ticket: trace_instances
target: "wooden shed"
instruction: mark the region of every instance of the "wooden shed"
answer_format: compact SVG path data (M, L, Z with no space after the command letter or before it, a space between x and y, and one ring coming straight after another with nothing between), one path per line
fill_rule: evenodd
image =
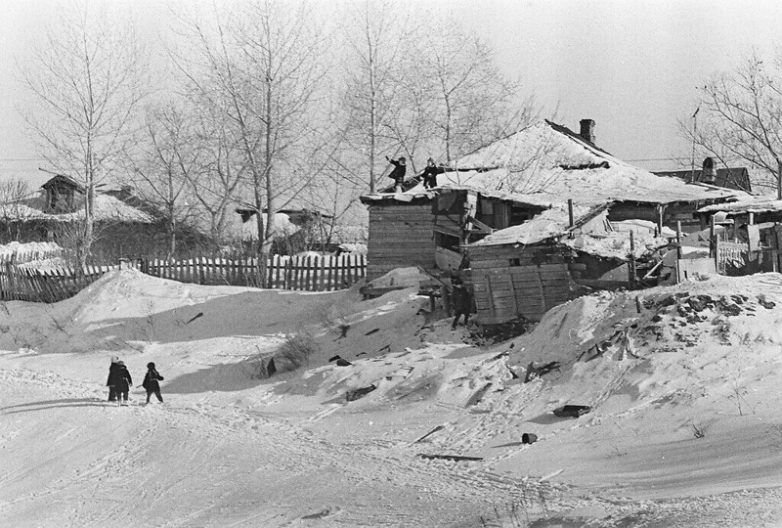
M414 197L407 201L395 200L391 194L384 199L362 199L369 209L369 232L367 248L367 280L373 280L396 268L419 266L426 270L432 270L436 267L431 198L425 195Z

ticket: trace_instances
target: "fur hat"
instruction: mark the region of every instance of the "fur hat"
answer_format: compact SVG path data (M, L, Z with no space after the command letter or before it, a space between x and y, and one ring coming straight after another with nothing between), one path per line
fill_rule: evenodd
M125 366L123 365L125 365L124 361L120 360L118 362L117 360L117 365Z
M149 369L153 369L155 368L155 364L154 362L150 362L147 364L147 368Z

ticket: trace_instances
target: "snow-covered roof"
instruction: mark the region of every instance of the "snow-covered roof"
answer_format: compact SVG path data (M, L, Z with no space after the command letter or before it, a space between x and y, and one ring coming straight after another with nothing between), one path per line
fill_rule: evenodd
M482 239L471 244L476 246L513 244L534 244L551 238L560 236L569 230L569 210L560 204L545 210L524 223L499 230L492 233ZM584 216L590 211L590 207L574 206L574 217L578 218Z
M139 223L151 223L155 221L152 216L112 196L104 194L96 194L94 204L94 220L99 221L134 222ZM83 218L85 210L81 209L70 213L60 213L56 214L46 213L36 207L19 203L17 204L0 204L0 218L18 221L37 221L71 222ZM39 204L38 200L30 203Z
M437 185L442 188L474 189L482 194L530 203L551 204L571 200L583 205L594 205L611 201L629 201L659 204L718 200L724 201L750 195L743 192L700 183L690 184L674 178L662 177L624 162L589 143L568 129L546 120L535 124L452 162L450 170L438 176ZM415 198L432 197L432 191L427 191L420 183L404 193L377 193L362 197L365 202L384 200L410 201Z
M258 235L257 223L254 215L247 220L243 222L239 214L234 213L230 215L226 226L226 234L229 238L233 238L243 240L258 240ZM291 235L299 231L299 227L292 223L289 216L284 213L275 213L274 217L272 238L283 238ZM263 222L265 227L267 224L268 217L267 213L262 213Z
M698 209L697 213L725 212L730 214L777 212L782 211L782 200L775 199L777 197L761 196L745 196L734 202L717 204L706 206Z
M653 222L641 220L632 220L610 223L610 227L597 229L592 227L578 228L573 229L569 227L569 213L566 207L556 206L544 211L522 224L499 230L470 245L473 246L504 245L510 244L529 245L551 239L564 246L586 253L603 257L625 260L631 252L629 231L634 234L634 254L638 257L668 244L667 236L676 235L669 229L660 236L656 235L656 226ZM581 219L602 216L605 222L606 211L604 209L598 216L594 214L595 209L581 206L574 206L574 218ZM600 226L609 224L601 222Z

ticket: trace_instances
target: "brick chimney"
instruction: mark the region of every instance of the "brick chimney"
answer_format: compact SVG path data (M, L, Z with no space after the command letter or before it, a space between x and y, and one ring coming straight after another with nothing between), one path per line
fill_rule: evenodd
M580 122L580 136L586 141L592 144L596 143L595 142L595 121L591 119L581 119Z
M705 183L714 184L716 180L716 164L715 160L711 157L706 157L703 162L701 181Z

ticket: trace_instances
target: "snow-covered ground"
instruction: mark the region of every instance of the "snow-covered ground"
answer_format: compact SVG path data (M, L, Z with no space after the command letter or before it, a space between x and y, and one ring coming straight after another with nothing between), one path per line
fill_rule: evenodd
M714 277L698 282L640 292L594 294L556 308L530 333L502 343L479 346L460 328L428 312L429 300L406 288L364 302L356 291L308 293L188 285L150 277L131 269L111 272L72 299L50 305L6 301L0 308L0 518L4 527L102 527L114 522L140 527L513 526L656 526L782 526L782 275L769 274L743 278ZM149 360L161 372L164 402L143 406L144 390L134 387L127 408L107 403L105 383L111 356L121 356L139 386ZM305 368L264 379L255 377L259 363L294 334L309 334L318 346ZM558 418L551 410L566 404L589 405L593 411L578 418ZM525 383L526 370L532 361L537 366L557 360L559 368ZM376 389L355 401L346 402L346 392L373 385ZM474 460L431 459L420 455L460 455ZM536 434L538 442L522 445L522 433ZM328 360L337 354L349 362L346 367Z

